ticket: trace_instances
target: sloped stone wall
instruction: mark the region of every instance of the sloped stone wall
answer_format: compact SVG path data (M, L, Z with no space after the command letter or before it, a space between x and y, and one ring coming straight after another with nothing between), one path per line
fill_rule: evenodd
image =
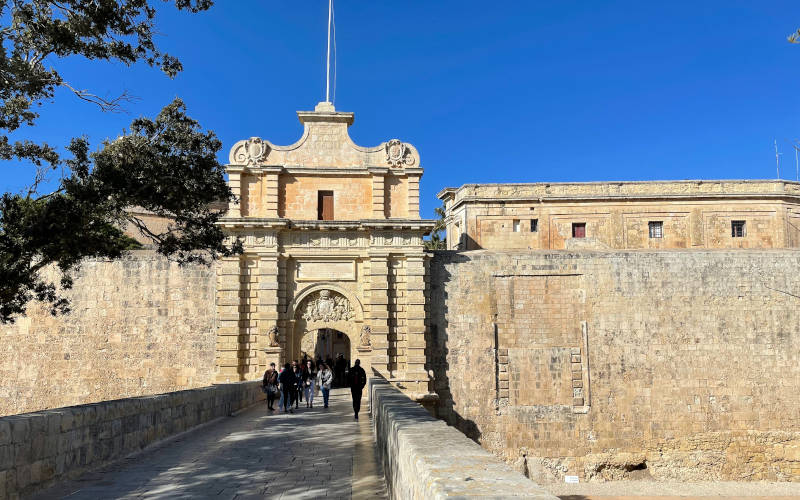
M0 326L0 416L105 400L159 393L210 385L214 380L216 336L215 331L215 267L179 266L145 250L133 252L130 257L113 262L94 260L84 262L76 277L74 288L66 293L71 303L71 314L54 317L40 304L32 303L26 315L13 324Z
M686 480L800 480L800 252L791 250L758 251L490 252L438 252L430 264L429 357L440 399L439 414L486 448L540 480L577 475L583 480L646 477Z

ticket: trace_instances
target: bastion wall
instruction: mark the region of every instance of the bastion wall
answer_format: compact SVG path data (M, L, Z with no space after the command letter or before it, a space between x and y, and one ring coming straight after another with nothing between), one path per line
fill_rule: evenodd
M147 250L140 250L119 261L86 260L77 273L73 289L65 293L71 303L71 313L53 317L45 306L32 301L25 317L18 318L14 324L0 325L0 416L129 397L162 393L211 385L215 379L216 315L216 276L214 266L179 266Z
M698 480L800 480L800 252L788 250L674 251L505 251L438 252L429 264L429 357L439 398L438 414L498 456L513 463L539 483L575 474L583 480L651 476L657 479Z

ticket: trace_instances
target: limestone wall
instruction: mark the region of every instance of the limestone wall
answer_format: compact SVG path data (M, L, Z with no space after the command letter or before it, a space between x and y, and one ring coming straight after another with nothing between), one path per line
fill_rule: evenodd
M502 458L542 480L577 474L583 480L652 476L658 479L800 480L800 251L785 250L743 251L685 251L553 252L439 252L430 263L429 360L435 374L441 416Z
M381 378L371 378L369 386L371 414L376 441L382 461L390 498L402 500L487 497L496 498L523 498L545 500L556 500L556 496L551 495L521 474L514 471L465 437L456 430L433 418L426 410Z
M195 266L180 267L147 251L136 251L128 258L118 261L88 261L83 264L72 289L67 294L71 302L72 313L54 318L43 305L32 303L26 317L19 318L15 324L0 326L0 416L118 398L166 392L209 385L214 381L215 353L215 273L213 267Z
M76 477L88 470L97 468L136 452L157 441L254 404L264 398L258 382L244 382L137 398L125 399L10 416L0 418L0 498L15 498L28 495L57 481Z

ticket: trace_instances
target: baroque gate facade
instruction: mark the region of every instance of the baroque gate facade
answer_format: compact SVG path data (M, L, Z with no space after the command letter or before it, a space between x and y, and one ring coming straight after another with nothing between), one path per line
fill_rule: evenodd
M342 354L351 361L359 358L369 374L372 367L413 395L424 397L431 389L426 369L425 306L426 259L422 237L432 229L434 222L419 218L419 182L423 172L418 152L412 145L393 139L374 147L359 147L349 137L348 128L354 121L353 113L337 112L331 103L322 102L311 112L298 112L304 135L293 145L279 146L257 137L237 142L230 151L228 170L229 184L237 198L221 223L230 237L243 239L244 254L223 260L218 267L216 375L218 383L259 379L271 361L279 365L301 356L333 331L349 338L350 351Z

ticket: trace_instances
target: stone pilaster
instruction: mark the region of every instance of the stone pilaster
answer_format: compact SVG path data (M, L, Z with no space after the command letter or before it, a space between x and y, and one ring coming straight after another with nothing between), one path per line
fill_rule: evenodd
M406 322L406 378L419 381L415 392L428 393L428 376L425 367L426 362L425 313L425 255L413 255L406 258L406 287L405 300Z
M386 219L386 207L385 174L385 169L371 169L372 177L372 219Z
M279 166L275 168L265 168L262 180L264 184L264 203L265 217L270 218L279 218L279 177L281 169Z
M241 284L240 280L241 268L241 259L236 257L222 259L217 266L217 335L216 358L217 370L216 381L222 383L240 381L238 350L239 352L240 318L240 310L241 299L240 294Z
M228 183L233 193L237 199L236 201L230 201L228 209L227 216L236 218L241 217L241 207L239 202L243 197L241 190L241 174L243 169L229 166L227 170L228 176L229 178Z
M413 219L420 219L419 194L419 187L421 175L410 174L408 177L408 218Z
M369 275L367 277L370 294L369 299L369 304L371 320L372 367L387 375L390 368L389 361L389 345L388 336L389 332L388 315L388 255L382 254L370 255Z
M268 366L270 362L280 363L280 346L270 346L269 332L272 327L278 327L279 311L278 256L274 253L261 253L259 256L257 274L257 299L255 316L258 333L258 343L257 348L259 359L258 373L262 373Z

